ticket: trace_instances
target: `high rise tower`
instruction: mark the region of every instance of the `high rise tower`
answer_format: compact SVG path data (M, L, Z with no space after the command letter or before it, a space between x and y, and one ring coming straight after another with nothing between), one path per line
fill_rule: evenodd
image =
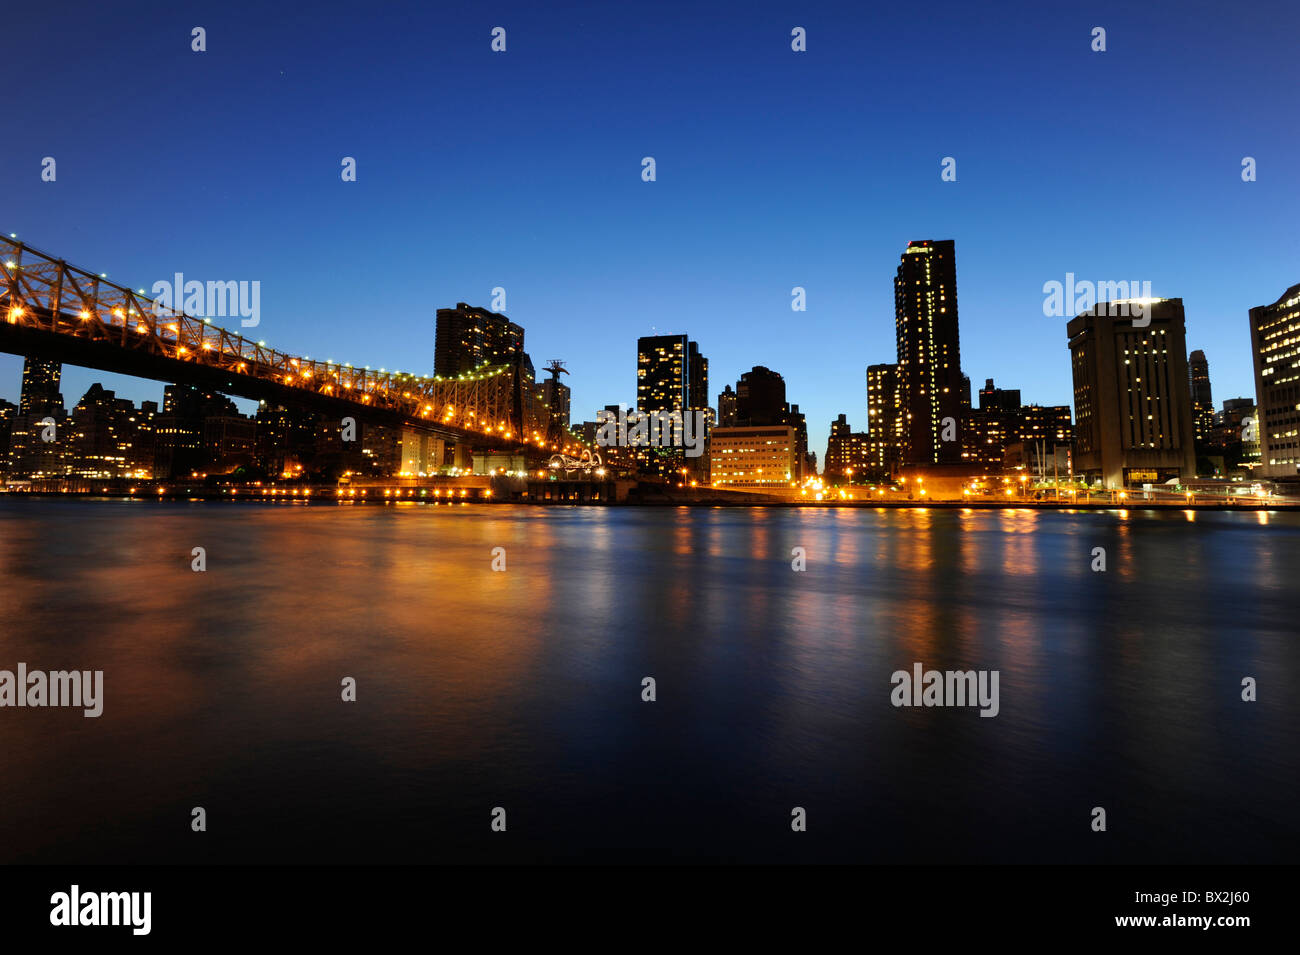
M679 413L684 417L698 411L706 415L706 430L709 413L708 376L708 361L699 351L698 344L684 334L642 337L637 340L637 409L644 413L656 412ZM648 472L666 476L678 474L684 467L702 482L707 481L708 456L686 457L682 448L670 447L650 450L642 455L643 465Z
M1138 324L1135 316L1114 313L1123 302L1103 303L1071 320L1067 326L1072 363L1075 406L1076 471L1113 489L1148 483L1164 483L1173 478L1187 480L1196 477L1196 466L1183 302L1178 298L1145 300L1145 324Z
M61 375L61 362L35 359L29 357L24 361L19 409L19 414L39 414L56 413L60 415L64 412L63 398L59 390Z
M1196 439L1198 443L1208 441L1214 426L1215 413L1207 360L1204 352L1198 349L1191 352L1189 356L1189 362L1191 397Z
M1272 477L1300 475L1300 284L1288 288L1274 304L1249 309L1255 375L1258 418L1256 425L1260 444L1263 476Z
M483 365L511 364L524 359L524 329L504 315L459 302L455 309L438 309L436 317L435 348L435 374L442 377L454 377L471 372Z
M960 367L955 249L953 240L911 241L901 257L894 283L895 293L898 382L903 420L903 460L905 464L960 463L963 376Z

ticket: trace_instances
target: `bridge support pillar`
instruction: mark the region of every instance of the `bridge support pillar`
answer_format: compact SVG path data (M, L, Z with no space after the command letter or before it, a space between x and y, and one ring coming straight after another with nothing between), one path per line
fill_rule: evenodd
M455 444L453 452L453 467L465 471L470 471L473 465L472 448L467 444Z
M409 475L424 475L437 473L442 468L445 441L414 429L404 428L401 434L401 473Z

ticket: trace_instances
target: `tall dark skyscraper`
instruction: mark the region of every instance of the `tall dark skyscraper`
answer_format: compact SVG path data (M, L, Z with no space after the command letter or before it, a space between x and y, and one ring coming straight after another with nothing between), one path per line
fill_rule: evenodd
M705 412L707 423L709 412L708 379L708 361L699 351L698 344L683 334L643 337L638 339L637 354L637 409L641 412L678 412L685 416L696 411ZM644 466L649 472L667 476L686 466L694 475L696 480L707 481L708 454L692 458L685 456L684 450L674 448L650 452L644 456Z
M1200 442L1208 441L1215 423L1215 414L1207 359L1204 352L1198 349L1191 352L1189 356L1190 385L1196 440Z
M961 433L963 376L960 367L955 249L953 240L911 241L900 259L894 283L895 295L898 380L904 420L903 459L905 464L960 463L962 451ZM953 440L942 440L947 430Z
M571 390L569 386L561 381L557 374L552 374L541 383L543 401L549 410L553 423L563 430L568 430L571 422Z
M637 409L643 412L660 411L676 411L684 413L689 409L708 409L708 372L707 359L699 353L698 344L683 334L638 338L637 363Z
M1134 317L1109 314L1112 310L1105 302L1071 320L1067 326L1072 363L1075 406L1076 472L1116 490L1131 485L1163 483L1172 478L1187 479L1196 477L1196 467L1183 303L1178 298L1146 301L1145 325L1136 325Z
M717 424L721 427L735 427L737 415L737 395L729 383L718 395L717 414Z
M438 309L436 315L435 352L435 375L443 377L455 377L472 371L484 365L511 364L522 359L524 352L524 329L503 315L459 302L455 309Z
M788 410L784 376L764 366L754 366L751 371L742 373L736 389L736 421L741 426L775 425L784 423Z
M24 363L22 378L19 414L41 414L53 413L61 415L64 411L63 398L60 392L61 362L27 358Z
M867 366L867 415L869 440L875 469L881 475L892 472L901 461L904 433L904 417L899 390L898 367L896 363L881 363Z
M1287 289L1274 304L1249 309L1249 314L1255 375L1258 418L1257 426L1261 453L1262 473L1269 478L1300 475L1300 283Z

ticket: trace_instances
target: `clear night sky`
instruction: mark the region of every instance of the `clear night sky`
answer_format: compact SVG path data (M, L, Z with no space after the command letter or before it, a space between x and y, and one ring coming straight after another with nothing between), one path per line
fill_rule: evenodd
M909 239L956 239L963 367L977 389L987 376L1040 404L1072 401L1064 320L1043 317L1044 281L1150 279L1154 294L1185 299L1189 347L1206 350L1216 399L1254 395L1246 312L1300 281L1300 64L1293 50L1300 8L1296 3L1174 3L741 4L323 3L293 14L272 3L16 5L3 16L6 83L0 231L135 288L172 277L262 282L262 322L249 336L313 357L427 373L433 369L434 309L464 301L485 306L500 285L536 365L562 357L572 372L573 420L590 419L604 403L635 402L635 339L642 334L689 332L710 360L712 395L756 363L782 371L820 457L836 413L865 430L865 365L895 359L892 276ZM95 379L136 400L161 397L161 384L66 368L63 392L70 407ZM0 395L16 400L22 359L0 355ZM358 182L340 181L341 157L357 157ZM190 52L191 27L207 28L207 53ZM808 312L791 312L791 287L807 288ZM807 28L808 52L790 51L792 27ZM940 182L942 157L957 158L957 182ZM656 157L658 182L641 181L641 157ZM57 182L40 182L42 157L57 159ZM489 50L492 27L507 29L506 53ZM1242 157L1258 160L1258 182L1241 181ZM1107 53L1090 50L1092 27L1107 29Z

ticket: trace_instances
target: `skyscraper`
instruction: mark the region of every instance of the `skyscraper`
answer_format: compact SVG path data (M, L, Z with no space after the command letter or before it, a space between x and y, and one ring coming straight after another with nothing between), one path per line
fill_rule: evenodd
M905 420L899 390L898 367L896 363L881 363L867 366L867 431L871 444L874 465L880 475L892 473L902 460Z
M1215 422L1215 413L1207 360L1204 352L1198 349L1191 352L1189 356L1189 367L1191 378L1190 386L1196 439L1198 443L1204 443L1210 438Z
M46 478L63 476L66 472L68 443L64 429L67 415L59 388L61 375L61 363L27 357L24 364L18 413L11 419L7 446L9 475L19 477ZM46 425L47 419L53 422L53 426Z
M645 336L638 339L637 368L637 409L643 412L662 411L684 412L692 408L708 408L707 381L707 360L699 353L698 344L684 335Z
M1300 283L1287 289L1275 304L1249 309L1249 315L1256 386L1258 428L1263 476L1268 477L1296 476L1300 471Z
M22 378L19 414L30 414L39 415L52 414L61 418L64 412L63 398L59 390L61 374L61 362L35 359L29 357L25 359Z
M894 282L899 390L903 414L903 462L909 464L960 463L962 450L960 427L963 408L954 241L950 240L911 241L901 257Z
M570 426L571 414L571 390L568 385L559 380L558 376L553 375L542 381L542 395L551 417L551 421L563 430L568 430Z
M638 338L637 357L637 410L643 413L664 412L685 415L698 411L708 415L708 361L699 351L698 344L682 334ZM645 467L652 473L667 476L685 467L694 472L696 480L707 480L708 455L686 458L683 447L653 450L644 456Z
M785 382L782 375L764 366L755 366L750 371L741 374L736 391L736 422L742 426L750 426L783 424L788 411Z
M436 315L435 350L435 375L443 377L455 377L472 371L484 365L511 364L522 359L524 351L524 329L503 315L461 302L453 309L438 309Z
M1071 320L1067 326L1071 353L1075 407L1076 472L1101 481L1107 489L1195 477L1195 455L1183 303L1178 298L1145 300L1145 325L1135 325L1135 317L1113 314L1121 303L1103 303Z
M0 472L8 469L8 451L11 431L14 419L17 414L17 405L0 398Z
M736 425L737 409L737 395L729 383L718 396L717 414L719 427L730 427Z

